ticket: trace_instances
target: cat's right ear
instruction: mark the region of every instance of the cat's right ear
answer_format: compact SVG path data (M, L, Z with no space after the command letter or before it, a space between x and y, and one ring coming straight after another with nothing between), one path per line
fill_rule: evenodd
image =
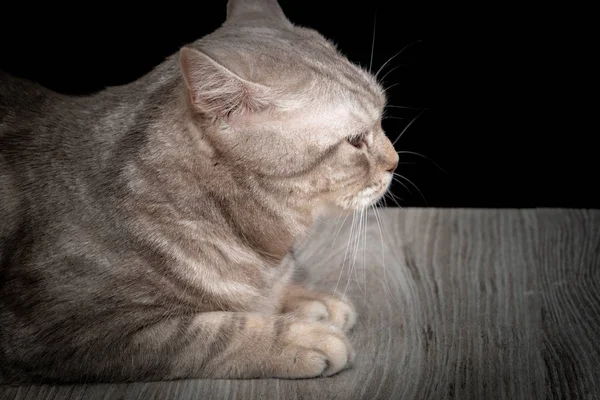
M285 15L277 0L229 0L227 4L227 16L226 18L228 22L247 19L250 20L254 20L258 18L277 22L280 25L290 28L292 25Z
M198 111L212 118L227 118L239 114L262 111L269 107L272 103L269 89L264 86L243 79L201 51L184 46L180 51L179 56L180 69L186 84L192 106Z

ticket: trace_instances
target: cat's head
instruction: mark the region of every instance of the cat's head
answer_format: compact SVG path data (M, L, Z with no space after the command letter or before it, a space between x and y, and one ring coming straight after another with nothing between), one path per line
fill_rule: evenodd
M386 98L383 90L374 77L348 60L332 44L316 31L294 25L288 20L275 0L230 0L227 7L227 20L218 30L180 50L179 63L189 96L189 104L204 124L208 139L225 162L241 170L266 177L293 196L315 206L334 205L348 210L364 208L381 198L389 186L398 161L398 155L382 129L381 122Z

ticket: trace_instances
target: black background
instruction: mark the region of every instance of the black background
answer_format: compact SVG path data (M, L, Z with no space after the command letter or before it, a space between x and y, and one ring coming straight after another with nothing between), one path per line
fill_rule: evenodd
M394 85L389 91L389 104L417 109L388 108L384 128L393 140L418 116L396 144L396 150L422 154L402 153L397 172L412 182L394 183L393 192L401 206L472 207L569 207L600 208L596 137L600 130L586 121L595 113L588 95L597 96L588 75L598 45L586 47L584 38L590 38L584 18L591 10L537 8L525 9L522 5L443 7L394 2L281 1L282 8L292 22L317 29L338 44L341 51L353 61L368 67L370 63L374 22L376 27L372 67L375 72L393 55L405 48L382 72L385 86ZM205 1L191 5L172 2L146 4L143 9L126 9L126 5L112 8L106 4L58 7L54 4L42 8L25 3L5 9L0 31L0 69L31 79L59 92L74 94L84 94L135 80L182 46L216 29L225 18L225 1Z

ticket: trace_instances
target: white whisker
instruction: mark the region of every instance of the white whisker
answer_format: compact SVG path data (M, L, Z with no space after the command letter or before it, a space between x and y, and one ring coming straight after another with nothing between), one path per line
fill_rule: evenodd
M401 201L404 199L400 197L395 195L393 192L389 191L386 194L392 198L396 200Z
M364 209L360 209L359 222L358 226L356 230L356 236L354 252L352 261L352 265L350 270L348 279L347 284L344 291L344 297L346 293L351 279L352 273L354 273L359 289L364 297L364 293L362 292L356 266L356 260L358 252L360 247L361 231L364 226L364 218L365 214Z
M356 279L357 284L361 292L364 296L360 282L359 276L358 269L356 262L360 247L361 237L362 231L364 228L364 221L365 213L364 209L361 209L360 214L360 220L359 227L357 231L356 249L355 250L353 264L353 268Z
M352 213L352 220L349 233L347 246L345 251L343 260L339 276L333 291L334 294L336 292L343 274L345 266L346 259L348 254L348 250L349 250L353 232L355 224L355 217L356 213L354 210Z
M387 290L389 295L391 295L391 290L388 285L387 280L385 262L384 239L384 235L381 226L381 222L378 210L375 207L375 215L379 232L380 233L381 249L382 264L383 272L384 283Z
M422 154L416 152L410 151L397 151L397 154L410 154L419 156L424 158L432 163L438 168L445 173L448 173L434 161L430 158Z
M385 88L384 87L384 92L386 92L392 88L398 85L402 84L402 82L397 82L393 84Z
M350 214L347 214L341 224L338 228L333 240L332 244L334 244L342 229L344 225ZM341 215L338 219L337 223L339 223L340 218L341 220Z
M376 33L376 22L377 12L375 12L373 27L372 44L370 59L369 69L369 73L371 73L372 65L373 64L374 48Z
M405 180L413 186L419 193L427 205L428 205L428 203L421 191L412 181L405 177L401 175L394 172L394 176L401 178Z
M385 208L381 206L385 203L385 199L382 197L376 204L376 205L374 209L376 212L376 218L379 222L380 219L378 218L379 216L379 208ZM388 242L389 240L386 234L383 235ZM389 190L385 193L387 194L391 194L391 192ZM400 208L402 208L401 206Z
M391 105L387 104L389 105L384 106L386 107L403 109L418 110L428 110L425 108L420 108L407 106Z
M357 241L357 247L355 253L355 257L354 268L357 284L364 297L364 295L361 284L360 285L359 270L357 263L356 265L356 261L360 248L360 244L362 237L361 238L364 227L365 212L363 208L361 211L361 223L359 226ZM360 262L360 257L359 260Z
M387 202L387 198L385 197L386 193L384 193L384 195L380 200L382 201L383 205L385 208L389 207L388 203Z
M393 181L398 183L406 189L411 196L412 194L412 193L410 189L401 181L395 176L392 177ZM389 192L385 194L391 194L393 193ZM396 174L395 172L394 174Z
M398 201L397 201L395 196L390 192L388 193L386 193L385 196L389 196L389 198L393 200L400 209L401 207Z
M391 56L379 69L375 74L375 78L377 78L377 77L383 68L391 61L396 57L401 54L402 54L403 51L414 44L415 44L421 41L422 40L418 40L416 41L411 43L405 46L398 52Z
M413 118L401 132L399 136L392 142L392 145L395 145L396 143L402 136L407 130L418 118L425 110L422 110L418 115Z
M366 267L366 250L368 219L369 213L368 215L368 210L369 209L365 210L365 223L363 229L363 247L362 251L363 251L362 257L363 273L363 279L365 287L364 288L364 295L366 300L367 293L366 295L367 289Z
M401 64L397 66L396 66L388 71L380 80L380 82L384 82L386 77L391 73L398 68L399 68L405 65L406 64Z
M384 119L394 119L401 120L405 120L408 119L403 117L389 116L385 116Z

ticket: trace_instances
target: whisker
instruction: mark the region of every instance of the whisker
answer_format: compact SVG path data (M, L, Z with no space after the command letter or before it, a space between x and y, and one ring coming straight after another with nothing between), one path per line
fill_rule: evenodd
M378 76L382 69L391 61L396 57L401 54L402 54L403 51L414 44L415 44L422 41L421 40L417 40L417 41L411 43L405 46L398 52L391 56L378 70L375 74L375 76L376 80Z
M366 295L367 289L366 267L366 250L368 219L369 214L368 213L368 208L365 212L365 223L363 229L363 247L362 251L363 251L362 257L363 273L363 279L365 287L364 288L364 294L366 300L367 293Z
M391 197L391 195L390 197L391 193L386 193L386 196L390 196L389 198L393 200L400 209L401 207L399 203L396 199L395 197Z
M401 132L399 136L392 142L392 145L395 145L397 142L407 130L418 118L418 117L422 115L425 110L422 110L418 115L413 118Z
M399 68L405 65L406 64L401 64L397 66L396 66L388 71L380 80L380 82L384 82L386 77L391 73L398 68Z
M404 199L400 197L395 195L393 192L389 191L388 194L390 197L399 201L401 201Z
M449 173L446 171L441 167L434 161L430 158L422 154L416 152L410 151L406 151L402 150L404 151L397 151L397 154L410 154L419 156L424 158L432 163L438 168L445 173Z
M379 199L379 200L374 208L374 211L376 211L375 216L378 220L380 208L384 208L383 205L385 202L385 198L383 197ZM385 233L383 235L385 239L389 242L389 239ZM391 192L388 189L384 195Z
M335 243L336 240L344 225L350 214L347 214L341 224L338 228L333 240L332 244ZM341 219L341 215L338 219L337 223L339 223L339 219Z
M382 120L386 118L387 118L389 110L385 108L382 111Z
M401 120L405 120L408 119L403 117L389 116L385 116L384 119L394 119Z
M385 262L384 239L384 235L381 226L381 222L379 212L375 207L375 215L379 232L380 234L381 250L382 264L384 283L389 295L391 295L391 290L388 285L387 280Z
M393 181L398 183L406 189L411 196L412 194L411 190L404 184L404 183L394 176L392 177ZM392 194L390 191L389 194ZM388 194L387 192L386 194Z
M412 181L405 177L401 175L394 172L394 175L405 180L413 186L419 193L427 205L429 205L427 201L420 190Z
M404 82L397 82L389 86L384 89L384 92L386 92L392 88L403 83Z
M366 212L364 208L362 211L361 209L361 219L362 221L359 232L359 239L357 243L357 257L359 264L360 262L360 257L358 253L359 253L361 247L362 235L365 226L366 216ZM358 263L355 267L357 282L358 285L361 292L364 295L360 281L359 272L359 268Z
M355 270L356 256L359 248L358 243L360 239L360 231L362 223L363 217L363 209L360 210L358 227L355 232L356 232L354 254L352 258L352 263L349 268L347 283L345 287L344 291L342 295L342 299L344 299L352 277L353 271L359 284L358 276ZM358 285L362 294L362 288Z
M336 292L343 274L345 266L347 256L351 241L353 231L355 224L355 217L356 213L354 210L352 213L352 220L349 233L348 240L348 241L344 255L339 276L333 291L334 294ZM333 299L333 295L332 293L332 297Z
M427 108L422 108L406 106L393 105L389 105L389 104L384 107L397 108L402 109L419 110L427 110Z
M385 197L385 193L384 196L379 200L383 206L384 207L388 207Z
M371 73L372 66L373 62L374 48L376 32L376 25L377 9L375 12L373 27L372 44L370 59L369 69L369 73Z
M351 272L355 272L354 273L359 289L363 295L363 297L365 296L360 285L359 277L356 266L356 261L358 253L360 246L361 232L364 227L365 218L365 214L364 209L360 210L358 229L356 231L357 235L356 236L356 242L355 246ZM344 292L345 294L350 282L351 274L350 275Z
M336 225L339 224L340 221L343 216L343 215L341 212L340 215L337 216L334 224L332 225ZM330 219L325 219L325 221L327 221ZM346 216L347 218L347 215Z

